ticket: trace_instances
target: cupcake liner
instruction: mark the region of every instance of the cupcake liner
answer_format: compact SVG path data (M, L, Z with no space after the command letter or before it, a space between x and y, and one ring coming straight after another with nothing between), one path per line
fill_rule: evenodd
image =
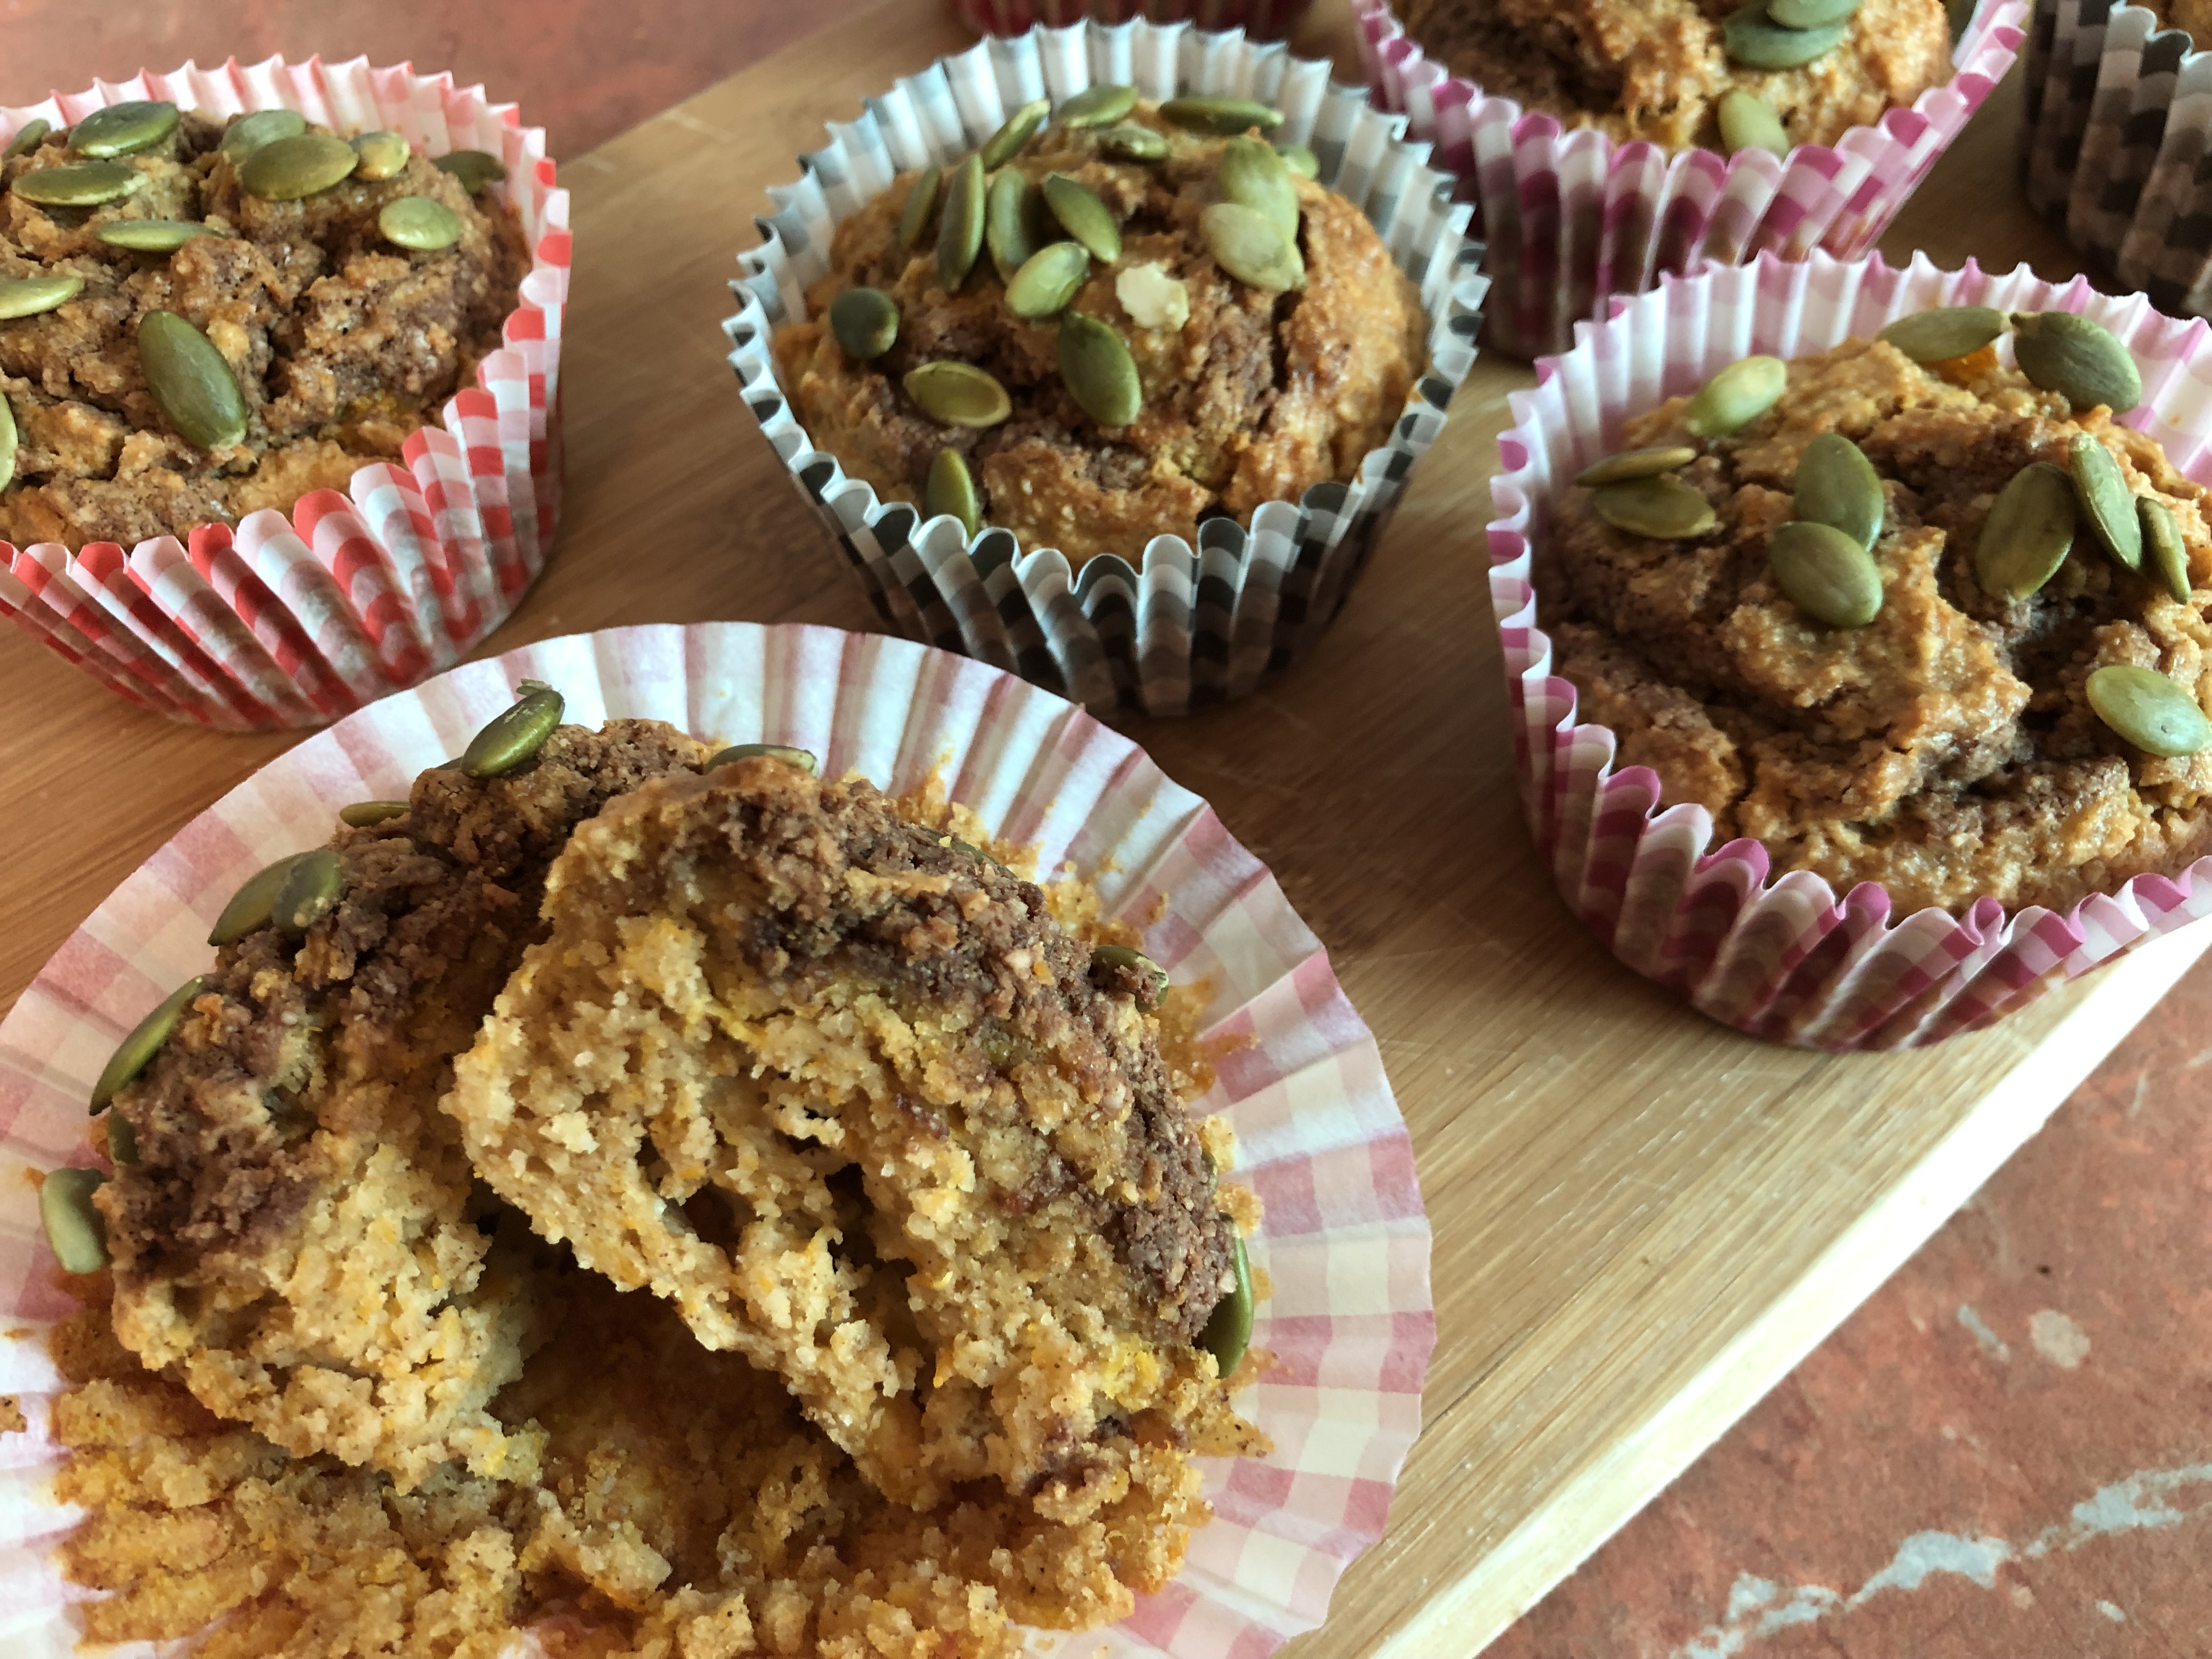
M2200 161L2212 139L2212 53L2198 52L2185 31L2164 28L2156 14L2144 8L2103 0L2035 0L2023 85L2027 117L2021 131L2023 182L2029 204L2062 228L2077 252L2126 286L2142 290L2162 310L2202 315L2212 309L2212 179L2201 174Z
M2061 287L2038 280L2023 266L2008 275L1940 270L1918 254L1906 269L1814 256L1803 264L1762 256L1751 266L1715 268L1617 305L1608 321L1579 325L1573 353L1539 363L1539 387L1512 397L1514 424L1500 439L1502 474L1492 480L1492 592L1507 671L1516 760L1531 832L1576 918L1630 968L1686 995L1705 1015L1753 1036L1830 1050L1908 1048L1984 1025L2141 943L2212 913L2212 858L2172 877L2142 876L2061 914L2032 906L2013 914L1986 896L1955 917L1934 908L1897 919L1887 890L1866 882L1838 898L1825 879L1801 871L1772 877L1766 849L1749 838L1715 847L1711 815L1698 805L1661 806L1659 777L1644 766L1614 769L1615 738L1606 726L1577 721L1574 686L1555 676L1531 580L1531 547L1547 533L1551 503L1578 471L1616 447L1625 420L1694 388L1726 363L1760 352L1790 359L1867 336L1906 313L1951 303L2084 313L2127 343L2143 373L2146 402L2124 422L2157 438L2179 471L2212 483L2212 334L2156 313L2143 296L2104 297L2080 277Z
M1381 1534L1397 1473L1419 1426L1420 1389L1435 1336L1425 1222L1410 1145L1374 1042L1275 880L1199 799L1167 780L1136 745L1060 700L987 666L898 641L815 627L721 623L631 628L550 640L456 671L357 713L272 762L204 812L119 886L56 954L0 1026L0 1299L18 1327L64 1313L25 1169L93 1161L84 1144L88 1091L118 1039L174 985L206 965L208 926L242 878L275 857L325 840L342 804L404 795L414 774L453 753L532 676L562 690L572 721L653 716L718 738L791 743L821 755L826 776L857 771L896 792L935 778L1003 836L1036 846L1044 871L1069 860L1095 877L1108 912L1144 927L1146 950L1182 982L1210 982L1206 1032L1230 1041L1214 1091L1197 1109L1227 1112L1240 1139L1237 1178L1259 1192L1267 1212L1250 1253L1272 1281L1252 1337L1279 1362L1238 1403L1276 1442L1270 1459L1207 1462L1205 1486L1218 1518L1195 1534L1183 1573L1121 1626L1082 1636L1034 1636L1032 1650L1254 1659L1320 1622L1341 1571ZM51 1542L78 1517L45 1495L57 1462L47 1410L58 1382L35 1341L0 1342L0 1384L22 1402L32 1431L0 1437L0 1620L12 1656L74 1653L69 1603L86 1595L58 1576Z
M1311 0L949 0L954 16L975 33L1009 38L1027 33L1032 27L1063 27L1088 20L1108 25L1125 23L1141 17L1154 23L1187 22L1209 33L1241 28L1250 40L1266 41L1283 39L1310 8Z
M1487 241L1495 285L1487 343L1521 357L1568 349L1577 320L1598 316L1607 296L1646 292L1664 275L1686 271L1703 261L1735 265L1768 252L1798 259L1817 248L1844 259L1863 255L2014 61L2027 14L2027 0L1981 0L1954 51L1954 78L1869 125L1852 128L1833 146L1800 144L1784 159L1755 149L1731 157L1698 148L1672 154L1651 142L1620 142L1593 129L1572 129L1430 63L1383 0L1352 0L1369 78L1377 104L1410 115L1412 136L1435 143L1437 161L1458 176L1462 193L1480 207L1474 231Z
M570 255L568 192L556 187L542 130L520 127L515 106L489 103L482 89L398 67L272 59L250 67L181 68L0 112L0 142L35 117L63 127L112 102L157 98L219 118L246 110L288 107L337 131L392 129L432 155L477 148L501 157L509 176L499 192L517 213L533 258L497 349L478 364L475 384L447 401L441 419L407 439L401 464L374 463L354 472L347 493L313 491L285 514L270 510L133 546L94 542L72 556L62 544L0 545L0 606L27 632L121 695L175 719L234 731L318 726L452 665L504 620L538 574L550 545L559 503L558 364Z
M1330 84L1328 64L1291 57L1283 47L1139 21L1113 27L1088 23L984 43L900 82L851 125L831 124L831 144L803 158L800 181L769 191L778 210L760 222L763 245L740 257L739 313L724 323L746 404L804 494L814 503L887 624L905 635L1004 667L1100 713L1179 714L1237 697L1300 657L1334 617L1394 508L1410 470L1443 428L1447 404L1472 365L1485 282L1475 274L1481 250L1463 239L1469 210L1449 202L1449 179L1425 167L1426 147L1401 142L1404 121L1372 111L1358 90ZM1015 107L1042 94L1061 100L1096 82L1134 85L1147 98L1199 91L1260 97L1285 112L1279 137L1311 145L1323 179L1364 209L1419 291L1430 320L1430 362L1388 444L1366 454L1356 479L1259 506L1247 526L1223 518L1203 525L1195 550L1178 536L1153 538L1136 568L1119 556L1094 556L1076 570L1056 549L1024 550L1012 532L988 526L970 543L958 520L884 500L814 445L792 411L772 356L774 328L806 315L804 289L826 271L834 227L889 186L898 171L952 160L990 136Z

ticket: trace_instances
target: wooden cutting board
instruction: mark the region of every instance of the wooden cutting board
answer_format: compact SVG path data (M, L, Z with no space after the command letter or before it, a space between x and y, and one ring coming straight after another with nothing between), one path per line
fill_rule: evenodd
M1414 1137L1432 1224L1440 1339L1426 1395L1428 1429L1407 1468L1387 1540L1351 1570L1326 1626L1296 1644L1302 1659L1381 1653L1468 1659L1683 1468L1898 1265L2045 1118L2204 948L2206 933L2167 942L1987 1033L1911 1055L1826 1057L1759 1043L1713 1025L1615 963L1576 928L1529 848L1515 792L1481 537L1507 393L1534 381L1523 366L1480 362L1346 613L1311 659L1253 699L1189 720L1136 724L1133 733L1276 872L1377 1036ZM877 626L856 586L740 405L716 325L765 191L868 95L966 42L933 3L893 0L726 81L561 169L574 196L575 283L563 351L568 488L558 550L542 583L487 650L608 624L720 618ZM0 651L0 822L13 872L0 896L0 992L11 1000L85 912L185 822L289 741L189 731L130 708L9 629ZM2018 99L2008 86L1936 171L1884 248L2070 275L2072 257L2019 203L2011 156ZM1299 44L1359 76L1343 0L1322 0Z

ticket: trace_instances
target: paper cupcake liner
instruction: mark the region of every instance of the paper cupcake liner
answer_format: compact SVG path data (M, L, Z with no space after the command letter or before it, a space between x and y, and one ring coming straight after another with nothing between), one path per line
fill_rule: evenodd
M893 629L1014 672L1099 713L1180 714L1242 696L1304 653L1334 617L1394 508L1412 467L1443 428L1447 404L1472 365L1486 281L1475 274L1481 250L1463 237L1469 210L1449 201L1449 180L1425 166L1426 147L1401 142L1404 121L1372 110L1358 90L1330 84L1329 65L1241 39L1140 21L1110 27L1090 23L983 43L901 82L850 125L831 125L832 144L803 158L800 181L769 191L778 210L760 222L764 244L740 258L739 313L724 323L746 404ZM1419 292L1429 319L1429 363L1388 444L1366 454L1356 478L1259 506L1247 526L1223 518L1202 526L1195 550L1179 536L1153 538L1136 568L1119 556L1097 556L1075 570L1056 549L1024 550L1012 532L987 526L971 544L958 520L884 500L814 445L793 413L772 356L772 331L805 314L805 288L827 271L833 228L883 191L900 171L954 160L991 135L1015 107L1048 93L1057 101L1097 82L1132 85L1152 99L1198 91L1260 97L1285 112L1279 137L1312 146L1322 179L1364 210Z
M1690 270L1702 261L1735 265L1768 252L1800 259L1817 248L1844 259L1865 254L2010 66L2021 43L2027 0L1981 0L1954 49L1953 79L1828 145L1800 144L1784 159L1755 149L1731 157L1701 148L1671 153L1651 142L1620 142L1593 129L1571 129L1429 62L1392 13L1389 0L1352 0L1370 85L1379 105L1409 114L1413 137L1433 142L1437 162L1458 175L1462 193L1480 207L1474 232L1487 242L1495 285L1487 344L1522 357L1568 349L1577 320L1598 316L1607 296L1647 292L1662 276Z
M477 148L501 157L509 175L499 192L517 213L533 258L497 349L477 367L477 381L404 444L403 464L374 463L354 472L346 495L324 489L302 496L289 514L258 510L231 529L216 524L136 544L89 544L73 556L62 544L0 545L0 611L121 696L178 720L234 731L318 726L451 665L504 620L538 574L551 543L559 502L558 362L570 258L568 192L556 187L542 130L520 126L516 107L408 67L271 59L252 67L181 68L0 112L0 142L35 117L63 127L112 102L157 98L219 118L247 110L288 107L337 131L392 129L431 155Z
M1825 879L1801 871L1772 877L1765 848L1749 838L1714 848L1714 822L1702 805L1661 806L1659 777L1644 766L1614 769L1615 738L1606 726L1577 720L1574 686L1555 676L1531 580L1531 549L1547 531L1551 504L1579 470L1617 447L1625 420L1696 387L1726 363L1760 352L1790 359L1873 334L1895 317L1937 305L2082 312L2127 342L2143 373L2147 401L2124 422L2155 437L2180 471L2212 483L2212 335L2155 313L2143 296L2104 297L2081 278L2061 287L2038 280L2024 266L2009 275L1939 270L1919 254L1902 270L1874 259L1844 264L1817 253L1805 264L1762 256L1751 266L1716 268L1618 305L1610 320L1578 328L1576 350L1539 364L1539 387L1511 398L1515 425L1500 438L1502 474L1492 480L1492 597L1505 659L1516 757L1530 830L1571 910L1625 964L1686 996L1705 1015L1756 1036L1831 1050L1911 1047L1981 1026L2144 941L2212 913L2212 858L2172 877L2142 876L2061 914L2033 906L2012 914L1986 896L1956 917L1933 908L1897 920L1887 890L1863 883L1839 899Z
M18 1325L66 1312L23 1169L93 1161L84 1142L88 1090L119 1038L173 986L208 964L205 932L239 882L276 856L325 840L342 804L404 795L414 774L455 752L528 676L559 687L573 722L652 716L715 738L794 744L818 754L826 776L856 771L896 792L933 776L1001 836L1036 846L1045 871L1069 860L1095 878L1109 915L1133 921L1177 982L1211 981L1206 1033L1231 1041L1203 1112L1225 1111L1240 1139L1236 1178L1258 1191L1267 1212L1250 1253L1272 1281L1252 1337L1279 1362L1238 1403L1276 1443L1267 1460L1208 1461L1205 1488L1217 1518L1194 1534L1183 1573L1119 1626L1084 1636L1034 1636L1032 1650L1254 1659L1320 1622L1340 1572L1382 1533L1397 1473L1419 1428L1420 1389L1434 1337L1427 1228L1408 1138L1373 1039L1335 981L1325 952L1267 872L1200 799L1170 781L1135 744L1062 701L988 666L898 641L815 627L722 623L633 628L554 639L462 668L359 712L272 762L193 821L118 889L54 956L0 1027L0 1302ZM43 1495L58 1455L47 1426L55 1378L35 1342L0 1342L0 1384L22 1401L33 1431L0 1437L0 1621L13 1656L73 1653L68 1603L85 1594L58 1577L50 1544L76 1517Z
M1241 28L1250 40L1262 41L1283 39L1310 9L1312 0L949 0L955 18L980 35L1007 37L1023 34L1034 27L1063 27L1088 20L1109 26L1142 18L1155 23L1187 22L1209 33Z

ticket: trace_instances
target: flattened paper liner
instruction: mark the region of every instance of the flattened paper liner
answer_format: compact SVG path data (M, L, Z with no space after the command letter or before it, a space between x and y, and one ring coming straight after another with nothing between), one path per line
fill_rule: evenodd
M1281 40L1309 9L1312 0L949 0L954 16L978 35L1018 36L1034 27L1062 27L1089 20L1109 25L1127 22L1141 16L1155 23L1186 22L1210 33L1240 28L1253 40Z
M739 313L723 323L747 406L854 568L885 623L901 634L1013 672L1100 713L1180 714L1237 697L1302 656L1336 614L1396 503L1412 467L1443 428L1447 404L1472 365L1486 282L1476 275L1481 250L1463 237L1469 210L1449 201L1449 179L1426 167L1427 146L1401 143L1403 121L1373 111L1359 90L1330 84L1327 63L1291 58L1282 46L1140 21L1109 27L1089 23L981 44L902 81L850 125L830 124L831 144L803 158L800 181L769 191L777 211L760 222L763 245L740 256ZM796 421L773 360L770 334L780 323L805 317L805 289L826 271L834 227L889 186L899 171L953 160L989 137L1015 107L1048 93L1056 101L1098 82L1133 85L1150 99L1195 91L1259 97L1285 112L1277 137L1312 146L1324 181L1363 208L1422 295L1431 360L1388 444L1366 454L1356 479L1259 506L1247 526L1223 518L1202 525L1195 550L1179 536L1154 537L1136 568L1119 556L1094 556L1076 571L1056 549L1024 550L1012 532L988 526L971 543L952 517L930 519L847 475Z
M568 192L556 187L542 130L521 127L515 106L489 103L482 89L398 67L270 59L260 64L149 74L33 106L0 109L0 143L35 117L62 128L115 101L160 98L221 120L241 111L288 107L340 133L388 128L432 155L476 148L501 157L508 176L495 192L515 210L533 258L496 349L477 366L476 381L403 445L403 465L374 462L355 471L346 492L315 490L285 514L264 508L240 520L136 544L89 544L73 556L62 544L0 544L0 611L112 690L172 718L232 731L315 726L451 665L505 619L538 574L551 543L559 502L558 364L570 258Z
M271 859L326 839L340 805L405 794L414 774L451 756L532 677L560 688L573 722L653 716L715 738L799 744L821 755L828 776L856 770L893 790L916 787L935 770L951 797L975 808L998 835L1036 845L1046 872L1069 860L1093 876L1107 909L1146 928L1146 950L1182 981L1212 981L1206 1031L1238 1041L1200 1111L1227 1111L1240 1140L1237 1175L1264 1199L1267 1218L1250 1250L1273 1281L1252 1338L1279 1362L1238 1404L1275 1439L1271 1459L1208 1462L1205 1487L1218 1519L1195 1534L1182 1575L1109 1632L1031 1638L1039 1652L1255 1659L1320 1621L1341 1571L1381 1534L1397 1473L1419 1426L1420 1389L1434 1336L1426 1224L1408 1139L1373 1039L1335 982L1324 951L1268 874L1199 799L1170 781L1135 744L1059 699L984 665L896 640L812 627L726 623L633 628L554 639L453 672L361 711L275 760L197 818L122 884L55 955L0 1027L0 1302L20 1323L64 1313L24 1168L93 1161L84 1145L88 1091L118 1040L167 991L210 960L204 935L239 882ZM64 1604L83 1594L58 1577L47 1546L74 1518L41 1496L58 1455L47 1432L52 1375L35 1343L0 1341L0 1380L24 1402L33 1432L0 1437L0 1620L12 1656L70 1655L75 1634Z
M1894 921L1888 891L1867 882L1838 899L1825 880L1802 872L1771 878L1766 849L1747 838L1714 847L1714 823L1702 805L1660 806L1660 779L1647 767L1614 768L1614 737L1606 726L1577 720L1574 686L1555 675L1531 582L1532 547L1547 531L1550 505L1579 470L1615 448L1626 419L1697 386L1724 364L1759 352L1791 359L1872 334L1903 313L1953 303L2084 313L2127 343L2142 372L2147 401L2123 422L2157 438L2179 471L2212 483L2212 332L2158 314L2143 296L2104 297L2081 279L2056 287L2028 272L1941 271L1919 255L1901 271L1875 259L1845 264L1817 253L1805 264L1761 256L1753 265L1716 268L1622 301L1607 322L1577 325L1576 350L1538 363L1539 387L1511 397L1514 424L1503 436L1489 531L1493 606L1505 658L1516 765L1531 832L1571 910L1621 962L1684 994L1709 1017L1750 1034L1806 1047L1839 1050L1911 1047L1984 1025L2133 946L2212 913L2212 859L2200 860L2175 878L2146 875L2061 915L2034 906L2012 915L1985 896L1957 918L1933 908Z
M1573 129L1431 63L1393 15L1389 0L1352 0L1370 85L1377 105L1409 114L1413 137L1434 142L1437 162L1457 175L1462 197L1480 204L1474 233L1486 240L1497 293L1490 308L1489 344L1522 358L1569 349L1576 321L1600 315L1607 296L1646 292L1664 275L1690 270L1704 260L1733 265L1768 252L1800 259L1816 248L1845 259L1864 254L2014 61L2027 15L2027 0L1982 0L1954 48L1953 79L1827 146L1800 144L1784 159L1755 149L1731 157L1700 148L1671 153L1651 142L1620 142L1595 129Z

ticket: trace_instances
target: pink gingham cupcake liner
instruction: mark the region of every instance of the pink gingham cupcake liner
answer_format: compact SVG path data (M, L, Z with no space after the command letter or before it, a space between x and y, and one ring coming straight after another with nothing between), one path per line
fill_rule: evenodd
M1918 255L1902 270L1875 259L1843 263L1817 252L1803 264L1762 255L1751 265L1714 268L1614 304L1607 320L1578 325L1574 351L1538 362L1538 388L1511 397L1514 426L1502 436L1489 532L1492 596L1507 672L1515 754L1529 829L1571 912L1625 964L1682 994L1710 1018L1754 1036L1831 1051L1911 1047L1984 1025L2142 943L2212 914L2212 858L2172 877L2142 876L2061 914L2033 906L2013 914L1985 896L1955 916L1934 908L1899 918L1886 889L1869 882L1839 896L1810 872L1773 873L1764 846L1745 838L1716 847L1711 816L1698 805L1665 805L1650 768L1614 768L1615 741L1608 728L1577 720L1575 687L1555 675L1532 583L1532 553L1547 532L1551 505L1578 471L1615 448L1625 420L1696 387L1728 362L1757 353L1792 359L1873 334L1898 316L1944 304L2084 313L2126 342L2142 373L2146 401L2124 421L2158 439L2178 470L2212 483L2212 330L2158 314L2144 296L2106 297L2080 279L2054 286L2022 268L2006 275L1939 270Z
M1457 175L1462 197L1479 204L1474 233L1487 242L1493 293L1486 343L1522 358L1569 349L1576 321L1599 315L1607 296L1644 293L1667 274L1687 271L1703 261L1738 264L1768 252L1800 259L1817 248L1842 259L1863 255L2012 64L2022 41L2027 0L1981 0L1954 47L1953 79L1827 146L1801 143L1784 159L1755 149L1731 157L1698 148L1671 154L1650 142L1624 143L1523 107L1427 60L1383 0L1352 0L1371 92L1379 106L1409 115L1412 137L1434 143L1436 163Z
M477 383L447 401L441 425L427 425L404 442L402 464L374 463L355 472L346 494L321 489L301 498L288 516L272 510L131 547L94 542L73 555L58 544L0 547L0 607L28 633L120 695L174 719L231 731L317 726L451 665L505 619L537 577L550 545L559 505L558 362L570 258L568 192L556 187L542 130L521 127L515 106L411 68L271 59L256 65L150 74L0 112L0 135L9 137L34 118L64 127L112 102L156 98L219 119L247 110L289 107L339 132L391 129L433 156L470 148L499 155L508 173L498 191L517 213L533 258L497 349L477 367Z
M1277 1361L1238 1404L1275 1442L1270 1458L1208 1462L1205 1489L1217 1517L1194 1534L1182 1574L1118 1626L1084 1635L1032 1636L1033 1653L1256 1659L1321 1621L1343 1569L1381 1535L1397 1474L1419 1427L1420 1389L1436 1334L1428 1275L1430 1241L1408 1138L1373 1039L1275 880L1200 799L1169 781L1135 744L1063 701L983 664L903 641L816 627L718 623L631 628L554 639L459 669L351 715L264 767L185 828L94 911L23 993L0 1033L0 1303L18 1328L65 1313L27 1170L94 1162L85 1143L88 1091L119 1038L173 986L207 965L209 925L242 879L272 859L325 839L339 805L404 795L415 773L452 755L532 677L562 690L572 722L649 716L727 741L769 740L811 749L831 777L854 770L897 792L933 778L1004 837L1036 846L1044 872L1069 861L1093 876L1109 914L1135 922L1175 981L1210 986L1204 1032L1225 1041L1214 1091L1195 1109L1227 1113L1240 1141L1234 1177L1258 1192L1267 1213L1249 1251L1271 1287L1257 1309L1253 1342ZM61 1577L52 1546L78 1518L46 1496L61 1454L50 1435L50 1403L60 1383L33 1335L0 1344L0 1386L23 1405L30 1431L0 1437L0 1626L22 1659L74 1653L71 1605L88 1593Z
M1155 23L1188 22L1206 32L1241 30L1249 40L1269 41L1283 39L1310 8L1311 0L948 0L954 17L978 35L1009 37L1024 33L1033 27L1063 27L1086 21L1111 25L1142 19Z

